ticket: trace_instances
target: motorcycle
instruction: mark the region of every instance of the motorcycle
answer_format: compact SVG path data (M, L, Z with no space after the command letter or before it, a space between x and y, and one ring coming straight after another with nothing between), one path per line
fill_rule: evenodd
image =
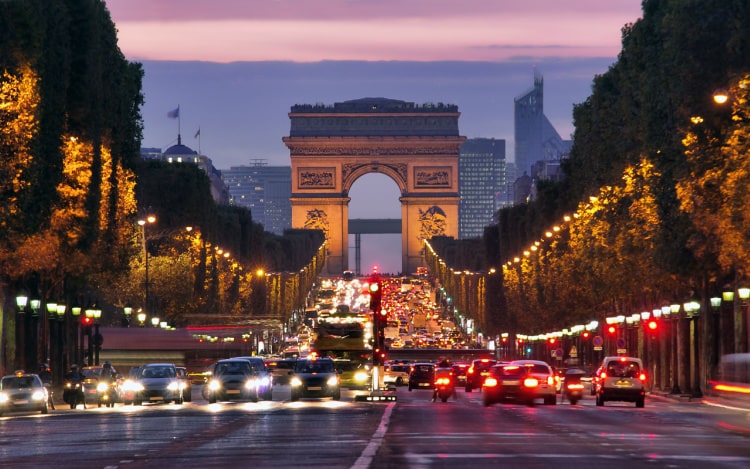
M569 400L572 405L575 405L583 397L584 386L580 379L585 375L585 371L577 369L570 369L565 373L564 384L564 396Z
M436 377L434 383L434 387L433 402L439 397L442 402L446 402L453 395L455 399L455 386L453 381L452 370L442 373L439 368L436 372Z
M65 403L69 404L71 409L75 409L78 404L83 404L85 410L86 407L85 398L83 388L83 384L81 380L76 380L66 379L64 383L63 399Z
M97 401L98 407L102 407L103 405L106 407L113 407L117 399L116 391L114 385L114 381L103 380L99 380L97 384Z

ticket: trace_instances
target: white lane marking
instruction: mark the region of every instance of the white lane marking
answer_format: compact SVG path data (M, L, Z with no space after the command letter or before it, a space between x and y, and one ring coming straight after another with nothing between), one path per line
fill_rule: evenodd
M351 469L368 469L380 446L387 431L391 414L396 404L392 402L388 404L377 429L370 439L370 441L363 451L360 456L351 467Z

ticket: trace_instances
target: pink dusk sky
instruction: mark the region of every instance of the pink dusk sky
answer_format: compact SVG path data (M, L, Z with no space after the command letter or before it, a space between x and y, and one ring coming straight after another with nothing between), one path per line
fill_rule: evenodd
M324 60L473 61L500 61L519 57L615 57L620 49L620 29L624 24L635 21L641 14L641 0L635 0L346 0L110 0L106 3L117 26L120 47L130 60L164 60L225 62L246 61L281 61L312 62Z
M118 30L118 44L127 59L143 63L143 146L164 149L176 143L179 133L182 143L211 158L215 167L221 170L262 160L273 166L289 166L289 153L281 138L289 133L288 111L295 104L333 103L366 97L384 97L417 103L442 102L459 106L459 130L466 138L491 137L505 140L507 160L514 160L513 99L531 88L535 71L544 76L544 113L563 138L572 136L572 107L589 97L592 80L614 63L621 48L621 28L641 17L641 0L109 0L105 1ZM401 218L400 193L394 181L381 174L368 174L357 180L350 192L349 218ZM383 272L399 272L401 259L401 235L364 235L362 250L362 271L377 263ZM179 105L180 120L166 118Z

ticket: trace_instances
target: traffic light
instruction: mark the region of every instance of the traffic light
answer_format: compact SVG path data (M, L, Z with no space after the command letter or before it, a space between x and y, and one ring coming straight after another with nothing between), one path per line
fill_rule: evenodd
M381 307L382 288L379 280L375 280L370 282L369 286L370 300L370 310L376 315L380 313Z
M617 329L614 325L610 325L608 328L608 332L610 335L614 335L616 333Z
M582 334L582 338L584 339L588 339L590 336L590 335L589 331L584 331Z
M386 354L384 347L375 347L373 350L373 366L382 366L385 364Z
M91 326L93 323L93 318L87 316L83 316L81 319L81 323L84 328L84 330L89 330Z
M658 328L658 322L655 320L650 320L647 325L649 331L653 333L657 332Z

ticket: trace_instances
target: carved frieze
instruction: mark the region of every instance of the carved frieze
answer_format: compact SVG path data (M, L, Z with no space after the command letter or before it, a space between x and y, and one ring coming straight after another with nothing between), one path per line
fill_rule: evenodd
M421 244L423 240L438 236L443 236L446 234L447 222L447 217L444 211L439 206L433 206L425 210L419 209L419 220L420 230L418 238Z
M322 168L310 167L297 167L298 177L297 176L298 185L298 189L315 189L320 188L327 189L334 188L336 183L335 176L337 170L333 167L326 167Z
M322 230L325 234L326 239L330 238L329 237L329 222L327 213L324 210L318 209L307 210L306 219L304 223L304 229L318 229Z
M461 142L435 146L416 146L412 145L404 146L382 146L374 145L368 146L324 145L314 146L311 144L301 145L287 144L290 150L291 156L399 156L403 155L410 156L428 155L441 156L456 156Z
M450 188L452 185L452 167L447 166L432 167L414 167L414 187L433 188Z

